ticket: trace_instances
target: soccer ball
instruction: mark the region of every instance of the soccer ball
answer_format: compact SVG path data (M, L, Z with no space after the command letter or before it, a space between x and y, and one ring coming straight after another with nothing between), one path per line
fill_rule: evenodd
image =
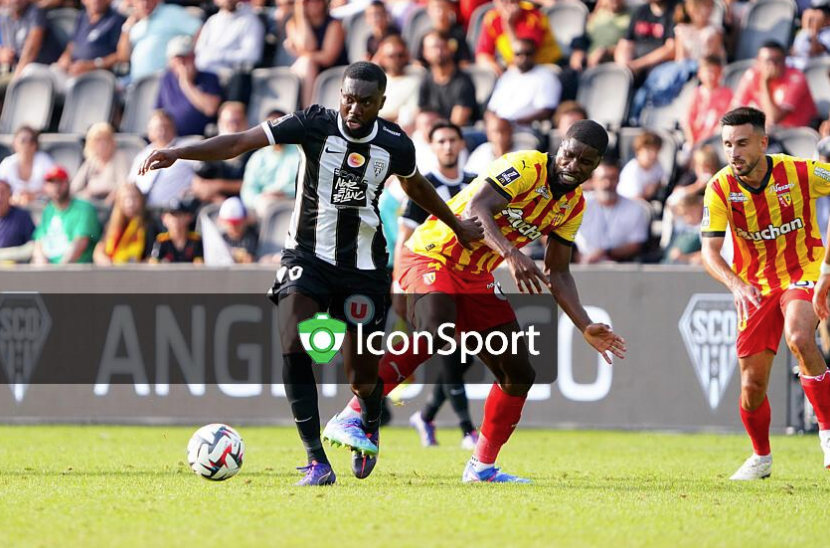
M196 474L206 479L220 481L228 479L236 475L242 466L244 453L244 443L240 435L232 428L223 424L209 424L197 430L188 443L187 451L189 464Z

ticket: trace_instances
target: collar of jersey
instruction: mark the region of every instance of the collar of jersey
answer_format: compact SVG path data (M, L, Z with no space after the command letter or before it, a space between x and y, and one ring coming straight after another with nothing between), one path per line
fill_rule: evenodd
M732 171L733 175L741 187L753 194L762 194L768 185L771 178L772 168L772 160L770 156L764 155L767 162L768 169L761 184L758 188L754 188L744 183L744 181L736 174Z
M366 143L371 141L377 136L378 130L378 123L376 119L372 130L369 135L363 138L356 138L349 136L343 123L342 117L338 113L337 118L337 122L338 128L342 136L347 140L351 142L358 143Z
M436 169L431 173L444 184L448 186L456 186L460 184L464 181L465 174L463 170L459 170L459 176L454 179L449 179L444 176Z

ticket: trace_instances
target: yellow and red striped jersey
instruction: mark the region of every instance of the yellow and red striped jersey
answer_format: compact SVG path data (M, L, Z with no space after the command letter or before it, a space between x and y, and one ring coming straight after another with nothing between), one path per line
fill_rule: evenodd
M779 288L803 281L815 282L818 278L820 265L824 255L824 249L816 216L816 198L830 194L830 164L779 154L765 156L769 167L768 174L757 189L747 186L727 167L716 174L706 187L701 235L711 237L724 236L728 227L734 240L733 270L742 280L758 288L765 295Z
M585 204L581 188L577 187L563 194L555 193L548 183L548 170L553 168L553 158L547 154L535 151L522 151L508 154L494 161L488 169L447 203L450 209L457 215L463 212L482 185L490 185L509 201L505 208L494 216L495 221L504 236L517 248L521 248L544 235L548 235L567 245L572 245L582 220ZM494 270L504 259L482 241L475 242L469 250L463 247L449 228L435 217L431 216L416 229L406 244L414 253L435 259L448 267L477 273Z

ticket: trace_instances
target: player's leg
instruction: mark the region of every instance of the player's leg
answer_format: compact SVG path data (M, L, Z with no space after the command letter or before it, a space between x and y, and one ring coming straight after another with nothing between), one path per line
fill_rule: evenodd
M435 417L446 399L444 387L444 380L445 372L442 368L431 387L431 391L426 404L421 410L417 411L410 417L409 422L412 427L418 432L422 446L426 447L437 446L436 431L434 423ZM440 357L444 360L448 357Z
M479 357L496 377L496 381L493 385L484 405L484 416L474 454L466 467L462 478L464 482L499 482L530 483L527 480L501 472L494 466L502 446L506 444L519 422L527 395L535 379L535 372L529 360L527 350L523 340L519 338L515 353L506 352L499 355L492 355L485 351L480 353ZM497 331L503 333L507 340L513 340L512 333L522 331L516 319L507 324L480 332L485 339L490 333Z
M472 363L462 364L459 356L449 356L453 359L454 366L447 365L443 387L446 395L459 421L459 426L462 432L461 448L473 451L479 437L469 411L469 404L466 393L464 375Z
M308 466L303 468L307 475L297 485L325 485L334 483L335 477L323 448L320 436L320 421L317 388L311 359L302 346L296 326L300 322L311 317L322 309L320 304L309 296L296 292L285 295L279 299L278 314L281 328L280 333L283 352L283 381L293 417L308 458Z
M816 414L821 445L824 452L824 467L830 467L830 374L815 340L815 332L818 321L811 304L812 292L802 289L790 289L782 297L785 321L784 329L785 339L789 348L798 361L802 387Z

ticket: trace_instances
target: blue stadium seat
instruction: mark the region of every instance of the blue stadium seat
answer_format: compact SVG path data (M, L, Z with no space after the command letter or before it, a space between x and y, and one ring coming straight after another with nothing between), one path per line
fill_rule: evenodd
M295 111L299 104L301 85L301 79L286 67L255 69L252 73L252 91L248 111L249 122L252 127L262 121L270 110L278 109L288 113Z
M50 122L54 104L54 87L53 80L48 68L42 65L29 65L20 77L13 81L8 87L0 120L0 133L5 134L13 133L18 128L24 125L28 125L39 131L47 129Z
M752 2L742 22L735 58L739 60L754 58L763 42L774 40L780 43L785 49L789 49L796 12L796 4L790 0L762 0L756 2Z
M584 106L591 118L604 125L613 128L621 127L627 115L633 81L633 76L629 70L614 63L604 63L595 67L585 70L579 78L579 86L577 94L577 101Z
M109 122L111 118L116 88L115 76L109 71L95 70L70 80L67 87L65 101L58 128L59 133L69 133L84 134L91 125L100 122Z
M588 10L585 4L576 0L561 0L552 6L544 8L544 12L547 16L553 33L566 59L571 53L571 43L573 39L584 34L588 15Z
M145 134L148 121L154 108L159 91L161 74L153 74L143 78L131 85L126 94L124 114L120 126L120 131L128 133Z
M337 109L339 104L340 85L346 69L344 65L330 68L320 73L315 80L312 103L321 105L330 108Z

